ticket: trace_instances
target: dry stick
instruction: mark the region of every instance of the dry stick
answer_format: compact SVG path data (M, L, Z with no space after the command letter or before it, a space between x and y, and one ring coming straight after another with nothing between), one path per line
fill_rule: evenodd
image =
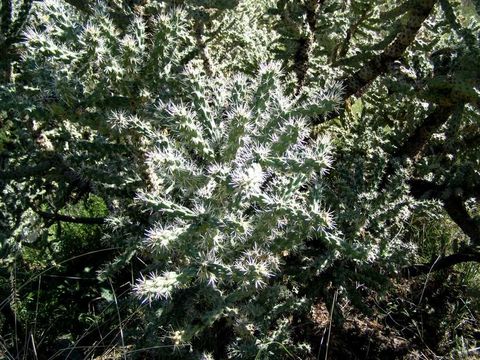
M472 354L476 352L480 352L480 347L475 347L477 348L474 348L467 350L467 354Z
M35 344L34 337L33 333L30 333L30 334L32 345L33 350L35 358L36 359L38 360L38 356Z
M36 334L37 321L39 305L40 290L41 286L41 282L42 276L39 276L38 282L37 293L37 298L36 303L35 314L33 330L31 333L32 349L33 347L34 354L36 359L38 360L38 357L35 343L34 338L34 334Z
M154 346L146 347L134 350L128 351L124 354L131 354L140 352L145 351L158 349L165 348L174 348L175 345L157 345L159 346ZM177 345L177 347L184 347L189 346L186 344L182 344L184 345Z
M30 344L30 337L28 334L27 328L26 326L23 342L23 349L22 360L25 360L28 353L28 351ZM18 355L17 353L17 357L18 359Z
M318 360L320 359L320 355L323 343L323 341L325 337L327 330L327 328L325 328L322 335L319 348L318 350L317 359Z
M4 342L3 338L0 334L0 344L3 348L5 352L1 355L7 355L8 359L15 360L15 359L9 351L5 343Z
M19 353L18 334L18 330L17 311L16 307L17 303L16 301L17 297L17 293L18 291L16 287L16 258L14 264L13 272L11 273L10 280L12 283L12 295L13 308L14 322L15 344L16 351L17 357Z
M437 262L438 261L439 261L441 257L439 255L432 265L429 272L428 271L427 275L422 291L419 301L417 305L418 306L420 305L423 299L423 298L426 288L429 278L430 275L432 270Z
M328 359L329 344L330 340L332 324L333 319L333 315L335 304L337 300L338 290L336 290L334 294L330 314L330 319L329 328L326 346L325 359L326 360Z
M111 287L117 313L117 315L119 323L120 337L122 345L122 348L123 358L126 360L126 356L124 352L125 350L125 346L123 330L121 317L118 305L118 303L116 295L115 290L112 283L110 278L108 278L109 283Z

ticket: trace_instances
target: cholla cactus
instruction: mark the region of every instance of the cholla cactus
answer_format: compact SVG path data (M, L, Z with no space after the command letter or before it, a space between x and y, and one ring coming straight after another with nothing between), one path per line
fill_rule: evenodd
M313 239L331 248L338 246L340 239L336 233L332 217L322 199L322 177L332 165L331 149L327 138L312 139L306 121L300 114L310 111L326 111L307 102L298 105L294 98L286 97L278 80L281 74L277 63L261 67L257 80L238 77L231 79L207 80L191 69L185 75L185 85L192 91L188 101L163 103L159 104L157 113L158 121L167 125L153 140L152 148L147 157L147 166L161 181L138 193L138 199L152 215L152 225L145 235L144 243L159 270L166 271L160 274L152 273L138 280L135 289L136 294L145 301L172 297L176 302L175 289L198 287L209 287L221 294L224 309L235 306L236 301L261 291L266 285L279 280L275 277L282 265L284 255L298 249L305 241ZM331 94L333 100L338 94L334 90Z

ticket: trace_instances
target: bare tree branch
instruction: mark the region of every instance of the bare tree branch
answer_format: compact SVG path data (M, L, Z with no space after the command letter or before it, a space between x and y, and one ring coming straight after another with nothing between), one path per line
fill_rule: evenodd
M47 174L57 163L51 159L41 162L35 166L27 167L19 167L13 170L9 171L0 171L0 180L22 180L22 179L34 176L39 176Z
M2 180L10 180L21 181L26 178L47 176L51 180L53 179L58 181L67 185L66 192L60 192L55 205L61 207L64 202L73 201L73 203L77 202L83 196L95 190L94 183L89 179L85 177L78 171L69 166L63 158L59 154L54 154L49 158L41 162L35 166L19 167L11 171L0 171L0 185ZM71 194L75 192L75 196L73 198Z
M370 14L369 11L364 11L359 19L358 19L352 23L347 31L346 36L341 44L339 44L337 49L333 52L332 64L334 67L337 63L337 60L345 57L348 52L350 46L350 42L353 37L357 32L358 29L362 22L366 20Z
M385 188L388 178L394 173L393 159L406 157L417 161L419 157L423 152L428 142L434 133L449 119L455 108L452 104L449 106L437 106L437 108L425 118L421 125L417 127L413 133L404 141L402 145L397 148L388 162L380 186L381 189Z
M309 54L315 39L315 34L317 23L317 11L323 6L324 0L309 0L305 2L304 10L306 17L306 22L308 26L307 34L302 35L297 41L297 49L294 56L294 63L293 70L297 76L296 93L298 96L304 84L307 72L309 68L310 54Z
M345 100L351 96L358 93L373 82L377 77L387 72L391 64L400 58L408 46L414 41L415 37L423 23L430 14L437 0L418 0L410 2L410 16L407 24L398 34L395 39L383 52L366 63L363 67L343 81L345 85L343 99ZM312 124L317 125L336 117L339 113L330 113L326 116L313 119Z
M345 90L344 97L345 99L355 94L363 88L368 85L376 78L388 70L388 66L401 57L405 50L413 41L418 31L427 17L429 16L437 0L421 0L413 3L410 9L410 16L407 24L401 32L397 36L394 42L384 50L384 52L369 61L358 71L348 78L345 82Z
M472 250L473 251L464 251L446 256L439 259L426 264L417 264L403 268L401 272L402 276L407 277L412 277L424 274L449 268L455 265L467 262L480 262L480 253L476 252Z
M456 194L455 189L451 189L443 185L439 185L425 180L413 179L409 181L411 193L416 199L436 199L442 201L444 208L450 217L462 230L471 240L474 245L480 246L480 224L471 217L466 208L463 200L460 196Z
M0 30L3 34L5 36L9 33L10 27L12 23L12 19L13 7L12 0L2 0L1 2L2 6L0 11L0 15L1 25Z
M467 236L469 236L472 242L477 245L480 245L480 227L478 223L470 216L465 206L463 200L459 196L452 194L444 200L444 208L447 212L452 220L458 225Z
M204 24L202 20L196 19L194 23L194 34L199 55L200 55L205 73L208 77L212 77L213 75L211 60L208 54L207 48L204 39Z
M415 130L400 147L399 146L393 155L393 157L400 157L405 156L412 159L416 159L422 152L433 134L447 121L454 110L454 106L438 106L435 110L426 117L419 127L418 126Z
M91 5L90 1L86 0L63 0L67 3L71 5L77 9L88 14L92 13L92 10L90 6Z

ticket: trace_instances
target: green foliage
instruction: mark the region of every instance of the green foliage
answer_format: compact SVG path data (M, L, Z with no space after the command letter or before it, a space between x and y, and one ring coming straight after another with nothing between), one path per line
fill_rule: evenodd
M0 266L1 341L10 357L54 356L90 358L113 351L129 358L240 359L315 358L325 350L311 330L310 310L320 302L352 303L366 310L364 293L389 291L388 279L401 273L403 267L422 261L435 271L433 261L457 253L478 256L479 235L478 204L480 183L479 130L479 20L474 3L456 0L391 2L387 1L288 0L116 1L79 2L75 0L5 1L0 6ZM464 309L457 304L442 312L444 319L464 318ZM472 274L469 265L459 264L455 269ZM477 278L471 274L468 288L474 289Z

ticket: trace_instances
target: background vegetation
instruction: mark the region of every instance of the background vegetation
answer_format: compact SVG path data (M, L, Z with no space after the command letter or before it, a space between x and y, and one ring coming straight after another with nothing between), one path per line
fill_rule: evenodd
M0 356L9 359L360 359L406 359L473 358L479 354L480 170L480 4L475 0L347 0L204 0L200 1L114 0L0 0Z

